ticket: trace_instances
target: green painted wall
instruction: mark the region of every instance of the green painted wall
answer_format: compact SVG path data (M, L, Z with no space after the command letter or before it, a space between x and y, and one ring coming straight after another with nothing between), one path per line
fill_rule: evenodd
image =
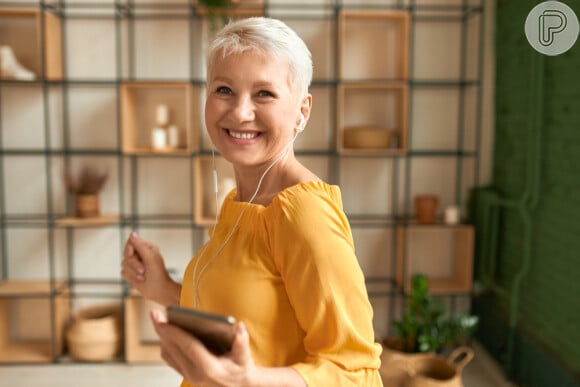
M544 353L562 364L565 369L577 377L580 373L580 38L569 52L555 57L543 56L539 76L534 75L534 60L539 54L530 47L524 35L524 24L527 14L539 2L527 0L496 0L496 84L495 99L496 117L493 171L493 187L505 198L518 199L526 187L527 169L530 161L527 144L531 140L530 125L536 117L540 118L541 145L533 160L539 161L539 199L537 207L531 211L532 229L531 260L530 269L522 282L518 313L518 332L531 338ZM495 282L511 292L516 274L523 260L525 242L522 219L516 210L501 209ZM509 301L497 297L493 302L509 316ZM580 0L564 0L576 13L580 16ZM541 80L538 104L534 102L534 80Z

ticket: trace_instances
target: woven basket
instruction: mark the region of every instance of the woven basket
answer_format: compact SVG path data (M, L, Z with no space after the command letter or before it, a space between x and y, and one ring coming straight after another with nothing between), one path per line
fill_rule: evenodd
M101 306L96 306L80 310L76 315L66 334L68 347L71 357L79 361L96 362L102 362L111 360L118 355L121 349L122 338L121 319L121 310L120 306L114 305L105 305Z
M389 146L392 133L392 130L384 128L360 127L348 127L344 129L343 135L344 145L345 148L362 149L387 149Z

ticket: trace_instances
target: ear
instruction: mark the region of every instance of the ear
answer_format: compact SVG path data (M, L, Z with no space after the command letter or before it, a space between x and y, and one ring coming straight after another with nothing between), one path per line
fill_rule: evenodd
M312 96L311 94L307 94L302 100L300 104L300 112L304 117L304 122L302 128L304 128L309 118L312 107ZM298 119L300 122L300 117Z

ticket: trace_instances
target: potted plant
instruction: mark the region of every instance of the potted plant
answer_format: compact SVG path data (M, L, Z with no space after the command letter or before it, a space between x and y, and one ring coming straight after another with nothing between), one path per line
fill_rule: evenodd
M416 380L428 378L434 375L424 375L430 370L437 368L435 374L440 377L446 376L444 380L438 381L431 380L431 385L460 385L460 370L473 358L473 352L468 348L464 346L477 327L478 317L470 314L448 315L445 307L434 299L428 292L428 278L421 274L415 274L412 278L411 292L407 298L406 309L401 319L392 320L397 335L383 339L384 350L382 360L381 373L385 382L393 382L394 378L398 381L411 379ZM448 358L444 358L441 354L451 352Z
M257 8L263 5L263 0L197 0L201 8L201 14L206 14L210 24L210 32L212 36L224 25L228 22L228 19L232 17L233 10L237 8Z
M428 278L421 274L417 274L412 277L412 285L411 292L407 300L406 311L400 320L394 320L393 323L396 333L399 349L408 353L429 352L434 351L439 353L464 344L468 338L472 336L478 324L478 317L470 314L453 315L449 316L444 306L436 301L428 292Z
M212 36L218 31L220 27L226 24L228 19L228 14L227 12L236 2L229 0L198 0L199 4L203 7L207 15L210 25L210 32Z
M74 195L75 207L75 215L82 218L98 216L100 214L99 195L108 178L108 172L99 172L96 168L88 166L83 166L77 175L74 175L69 172L65 172L64 177L66 186L69 192Z

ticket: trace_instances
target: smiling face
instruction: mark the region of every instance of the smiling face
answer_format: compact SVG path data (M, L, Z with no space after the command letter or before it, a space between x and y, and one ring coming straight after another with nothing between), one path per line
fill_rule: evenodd
M236 167L262 167L269 164L277 158L292 140L301 112L307 117L310 109L310 96L303 99L298 96L291 83L289 68L287 61L253 50L237 54L229 55L223 58L218 54L213 64L207 86L207 99L205 109L205 120L209 136L217 150Z

